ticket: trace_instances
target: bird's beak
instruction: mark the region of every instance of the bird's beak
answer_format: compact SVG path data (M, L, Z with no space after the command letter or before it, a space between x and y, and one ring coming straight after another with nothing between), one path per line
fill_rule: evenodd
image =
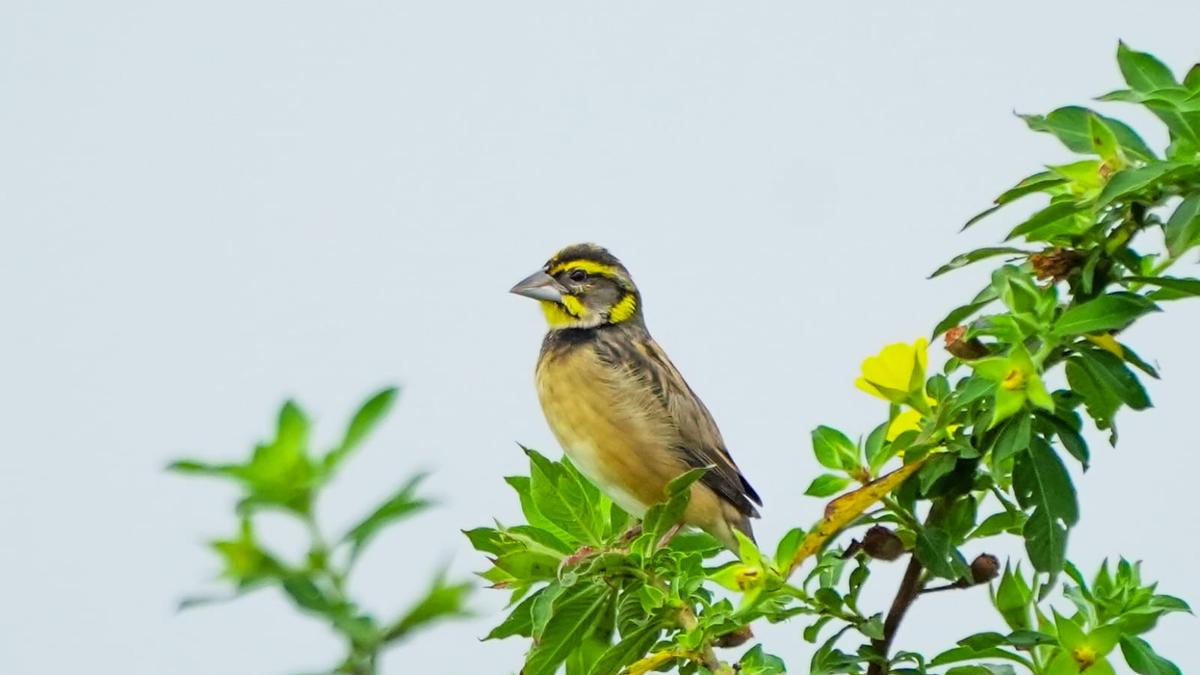
M511 293L539 300L555 302L561 302L563 295L567 290L546 272L540 270L519 282L510 289Z

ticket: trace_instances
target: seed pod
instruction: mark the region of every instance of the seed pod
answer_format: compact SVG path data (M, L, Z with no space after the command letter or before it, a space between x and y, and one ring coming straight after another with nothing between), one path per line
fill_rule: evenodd
M972 579L975 584L981 584L986 583L994 579L999 575L1000 569L1000 563L996 556L985 553L976 557L972 562L970 566Z
M895 560L903 554L905 549L903 543L899 537L886 527L877 525L870 528L865 534L861 546L862 550L873 558L888 561Z

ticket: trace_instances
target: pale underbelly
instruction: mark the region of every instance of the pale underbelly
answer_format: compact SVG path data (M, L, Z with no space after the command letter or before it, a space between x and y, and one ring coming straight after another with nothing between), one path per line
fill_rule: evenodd
M619 507L637 518L641 518L648 507L622 485L607 475L604 461L600 458L600 453L593 443L579 439L568 439L559 437L563 450L579 470Z

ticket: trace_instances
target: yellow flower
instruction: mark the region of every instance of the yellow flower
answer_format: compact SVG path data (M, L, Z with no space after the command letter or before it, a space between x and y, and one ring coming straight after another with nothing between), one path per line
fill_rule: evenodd
M924 387L928 342L924 337L917 339L913 344L897 343L888 345L877 355L866 358L861 365L862 375L855 380L856 387L869 394L897 404L908 403L918 408L926 407Z
M885 440L889 442L893 441L903 433L910 430L915 431L920 430L920 424L924 416L918 411L911 409L905 409L897 414L890 423L885 434Z

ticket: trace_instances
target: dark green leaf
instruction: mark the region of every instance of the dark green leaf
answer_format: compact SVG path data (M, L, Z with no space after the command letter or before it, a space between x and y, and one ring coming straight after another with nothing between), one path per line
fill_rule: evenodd
M611 593L607 586L601 583L582 583L565 589L554 602L552 611L541 635L541 639L529 654L525 666L522 670L523 675L552 675L595 626L598 619L604 614L611 599Z
M532 633L532 606L540 595L546 589L540 589L525 599L513 609L503 622L490 631L484 640L501 639L513 636L531 637Z
M1072 391L1083 398L1087 410L1099 429L1106 429L1111 427L1115 413L1120 406L1121 400L1111 391L1101 386L1088 369L1083 366L1079 359L1070 359L1065 366L1065 373Z
M657 622L652 620L626 636L619 642L607 649L599 659L594 662L589 671L589 675L615 675L620 672L622 668L645 656L658 640L662 628Z
M1186 197L1175 209L1164 228L1166 242L1168 250L1172 257L1178 257L1200 242L1200 191Z
M992 449L993 457L993 462L998 463L1027 448L1031 437L1031 416L1027 413L1018 414L1006 421Z
M1053 414L1038 411L1038 417L1051 425L1065 448L1082 466L1086 470L1089 465L1089 451L1086 441L1079 432L1066 421Z
M1119 358L1107 351L1099 349L1079 350L1079 361L1100 386L1113 393L1133 409L1140 410L1150 407L1151 403L1149 398L1137 377Z
M1067 309L1054 324L1053 333L1058 336L1066 336L1122 329L1142 315L1159 309L1154 303L1139 295L1126 292L1116 292L1101 296Z
M1027 554L1037 570L1054 575L1061 571L1065 560L1067 530L1078 521L1078 510L1074 487L1062 462L1047 443L1038 437L1034 437L1026 452L1018 455L1013 474L1013 489L1021 507L1033 510L1024 528Z
M955 557L961 558L952 545L950 535L942 529L935 527L926 527L917 532L915 547L915 554L928 571L936 576L952 580L956 580L962 576L963 565L956 564Z

